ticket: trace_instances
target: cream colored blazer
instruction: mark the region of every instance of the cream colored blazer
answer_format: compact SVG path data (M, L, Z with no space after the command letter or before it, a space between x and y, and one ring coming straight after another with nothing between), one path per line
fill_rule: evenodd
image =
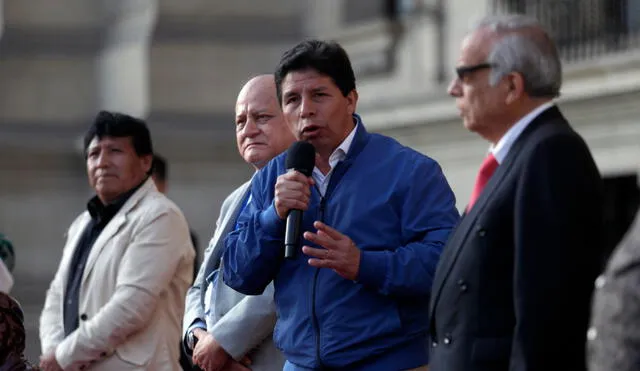
M106 371L149 370L169 371L180 370L179 359L180 328L184 310L184 299L192 277L194 253L186 220L178 207L157 190L150 178L130 198L107 225L95 242L88 257L81 284L79 306L80 321L78 329L65 338L63 327L63 303L71 260L80 238L90 218L89 212L82 213L70 226L59 267L47 292L45 304L40 319L40 338L43 354L55 351L56 358L64 370L87 370Z

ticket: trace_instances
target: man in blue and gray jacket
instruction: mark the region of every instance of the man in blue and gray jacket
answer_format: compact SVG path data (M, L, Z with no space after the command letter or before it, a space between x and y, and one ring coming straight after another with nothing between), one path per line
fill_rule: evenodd
M425 370L428 362L427 348L428 306L433 275L443 246L458 219L454 196L438 164L433 160L384 136L368 133L360 117L355 113L358 96L354 74L347 53L336 43L311 40L300 43L284 54L275 73L277 92L286 119L297 139L310 142L316 149L315 167L311 177L285 169L285 155L277 156L252 179L250 202L239 217L239 228L227 235L225 246L223 276L229 286L245 294L259 294L274 280L277 317L274 340L287 359L284 370ZM302 251L293 259L283 259L283 244L287 213L293 209L304 210Z

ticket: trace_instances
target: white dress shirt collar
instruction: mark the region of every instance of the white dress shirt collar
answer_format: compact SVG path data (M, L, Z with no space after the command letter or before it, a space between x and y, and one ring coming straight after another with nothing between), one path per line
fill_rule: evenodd
M314 167L312 175L322 195L324 195L328 186L329 181L334 168L337 164L345 158L351 146L355 136L357 128L360 123L358 119L354 118L356 124L350 133L332 153L329 158L329 163L330 169L326 176L316 167Z
M510 149L517 139L532 121L543 112L556 104L553 102L548 102L539 106L523 117L505 133L495 146L492 145L489 150L493 155L498 163L501 164L506 157Z
M333 152L329 158L329 164L332 170L337 163L345 158L350 148L356 133L357 123L349 134Z

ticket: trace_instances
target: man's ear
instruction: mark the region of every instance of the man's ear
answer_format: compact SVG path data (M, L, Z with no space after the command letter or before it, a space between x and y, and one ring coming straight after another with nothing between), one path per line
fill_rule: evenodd
M150 175L152 171L153 159L153 155L149 154L150 155L144 155L140 157L141 161L142 169L145 170L145 173Z
M356 108L358 99L358 94L356 89L353 89L346 97L348 104L347 111L348 109L349 114L353 114L356 112Z
M517 72L512 72L505 77L507 86L507 95L505 99L505 103L510 104L520 99L525 93L525 84L523 76Z

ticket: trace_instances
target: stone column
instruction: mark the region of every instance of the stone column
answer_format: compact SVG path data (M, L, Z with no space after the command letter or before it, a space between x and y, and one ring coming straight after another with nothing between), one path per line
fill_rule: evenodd
M139 117L146 117L149 111L149 66L150 42L157 16L157 5L156 0L102 0L103 11L105 24L104 46L97 57L98 108L119 111Z
M4 32L4 0L0 0L0 40Z
M272 73L283 51L301 39L300 0L158 0L158 19L153 38L150 68L151 83L149 121L156 150L167 158L169 164L169 197L182 208L192 228L199 236L200 248L204 248L209 238L221 203L230 192L251 177L252 169L242 161L236 148L234 122L235 99L241 86L254 74Z

